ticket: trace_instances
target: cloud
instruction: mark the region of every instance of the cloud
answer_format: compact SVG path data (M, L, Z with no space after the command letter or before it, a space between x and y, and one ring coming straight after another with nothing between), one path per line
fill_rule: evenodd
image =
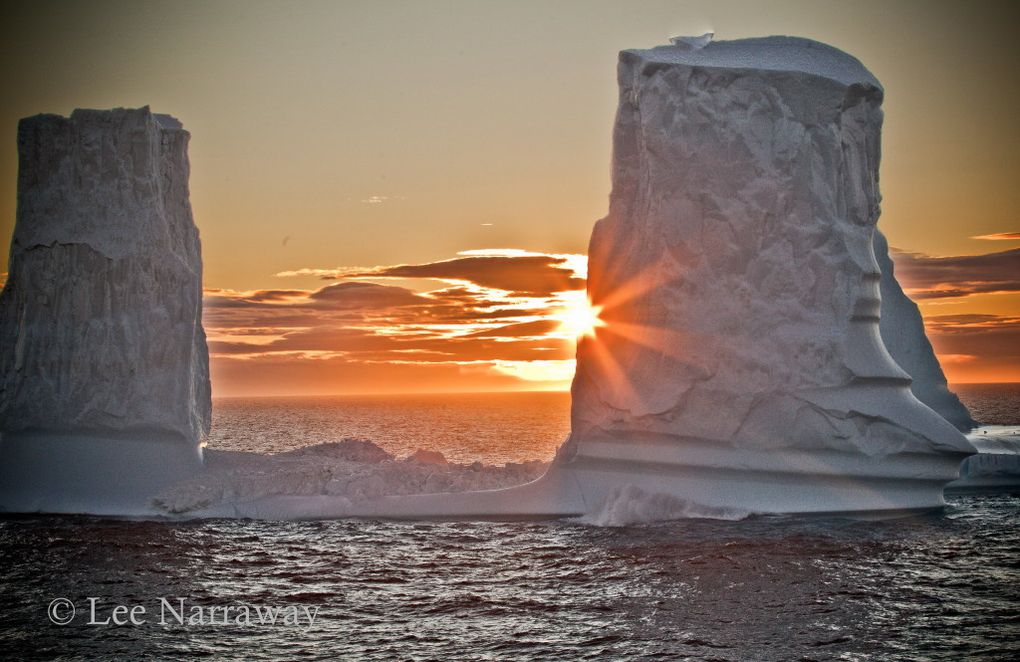
M1020 292L1020 248L980 255L936 257L893 249L896 277L911 297L917 300L946 299L965 297L977 294L991 294Z
M1006 232L1004 233L998 233L983 235L971 236L970 239L998 241L1009 241L1020 240L1020 232Z
M453 259L421 264L382 266L370 268L302 269L287 275L314 275L336 281L315 289L272 289L245 291L206 289L204 318L212 359L222 379L216 393L252 393L263 387L245 382L241 374L260 382L259 370L291 376L317 374L318 383L334 383L334 376L321 370L363 375L375 365L379 373L421 376L434 369L449 387L455 374L462 376L462 390L490 387L506 389L510 383L565 387L573 369L574 341L560 331L564 292L584 288L585 257L504 250L462 253ZM422 377L411 383L394 383L384 390L409 391L425 389L430 380ZM385 282L390 280L419 281L426 289L414 289ZM308 364L302 369L287 368L290 363ZM315 392L311 384L300 392ZM415 367L395 370L394 365Z
M1020 380L1020 316L979 314L929 316L925 321L927 333L951 382L995 382Z
M542 336L558 329L562 325L558 320L550 319L542 319L533 321L517 323L484 330L473 333L468 337L502 337L506 338L515 337L527 337Z
M361 282L344 282L319 289L307 295L308 300L317 307L326 307L334 309L347 308L370 309L374 310L405 306L427 304L429 300L405 288Z
M497 256L473 256L422 264L392 266L352 275L352 277L429 278L471 282L481 286L533 296L549 296L556 292L584 288L584 280L575 277L563 259L545 255L517 257Z
M490 249L479 251L463 251L455 258L426 263L356 268L343 267L332 269L309 268L280 272L276 276L313 276L331 280L356 278L415 279L431 279L455 283L470 283L478 286L530 296L550 296L556 292L583 289L585 285L584 274L579 272L582 264L586 266L586 257L577 255L537 253L510 249Z
M209 338L218 395L276 392L320 392L462 390L567 387L573 368L574 342L563 333L564 293L584 288L585 257L504 249L463 252L448 260L365 268L301 269L288 274L313 275L331 280L315 289L207 290L204 319ZM926 317L926 327L951 382L1020 379L1020 317L971 314ZM938 257L900 251L894 252L897 276L915 299L964 297L979 293L1020 291L1020 249L985 255Z

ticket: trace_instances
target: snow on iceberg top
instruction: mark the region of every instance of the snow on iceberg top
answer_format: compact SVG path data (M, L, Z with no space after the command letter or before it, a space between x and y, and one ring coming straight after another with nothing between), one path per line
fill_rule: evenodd
M882 89L878 80L858 59L832 46L806 38L783 36L774 36L723 41L712 41L712 33L699 36L687 37L674 37L671 44L647 49L629 49L622 52L636 56L645 62L717 68L798 72L825 77L845 85L866 84Z

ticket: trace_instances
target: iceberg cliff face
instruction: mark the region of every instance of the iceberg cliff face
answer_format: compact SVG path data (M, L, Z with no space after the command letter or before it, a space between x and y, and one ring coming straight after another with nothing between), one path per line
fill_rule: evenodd
M200 464L199 440L209 430L211 407L207 349L201 321L202 271L198 231L193 222L188 189L188 134L175 119L142 109L77 110L68 118L45 114L21 120L18 131L19 165L17 218L12 244L8 279L0 297L0 431L3 435L0 470L10 473L29 455L46 476L66 469L76 455L46 459L45 447L69 445L88 462L104 453L96 448L104 440L127 447L108 460L132 462L130 454L155 443L177 450L154 451L153 461L174 474L177 466ZM162 473L153 466L153 479ZM124 474L138 470L124 466Z
M967 408L950 389L939 362L925 333L923 320L917 305L906 296L896 279L893 262L890 258L888 244L881 231L876 231L874 239L875 254L882 273L881 288L882 303L880 328L882 339L893 358L912 378L911 390L918 399L963 432L971 431L977 424L972 418Z

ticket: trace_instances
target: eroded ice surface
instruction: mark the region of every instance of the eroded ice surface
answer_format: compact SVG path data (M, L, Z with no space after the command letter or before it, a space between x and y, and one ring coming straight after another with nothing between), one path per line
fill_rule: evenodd
M147 109L77 110L68 118L45 114L21 120L18 131L19 163L17 220L12 241L9 275L0 300L0 430L6 433L22 430L99 431L155 430L195 442L209 429L211 405L206 344L201 322L201 259L198 232L193 221L188 192L188 135L172 117L160 121Z
M879 213L878 168L883 88L858 60L830 46L799 38L776 37L725 42L686 39L669 46L620 53L620 101L614 130L613 187L608 215L597 224L590 244L589 292L607 324L580 344L573 390L572 435L547 473L534 482L499 490L537 476L542 466L481 467L450 465L431 453L400 461L366 445L329 445L271 456L210 453L204 472L165 488L148 506L170 516L232 516L276 518L581 516L608 525L685 516L741 517L748 512L914 511L942 505L942 488L974 448L952 425L912 396L909 377L890 356L879 329L881 272L871 243ZM164 427L191 439L208 415L200 398L186 399L183 411L159 397L183 392L164 388L158 377L152 389L123 395ZM162 359L199 355L194 345L173 347L140 366L156 365L190 396L203 395L197 367L168 371ZM166 178L152 180L144 167L121 194L150 196L156 215L184 218L181 205L159 206ZM85 248L120 261L130 257L134 228L115 214L110 227L125 230L125 237L103 237ZM168 224L162 239L185 242L162 260L192 264L187 225ZM155 280L153 296L193 283L195 270L170 271ZM159 138L172 146L180 131L171 121L145 116ZM118 174L152 161L155 144L124 157L128 159ZM88 214L68 224L70 231L101 228ZM171 324L171 331L191 330L194 343L201 329L193 324ZM147 283L141 278L103 280L109 283Z
M622 52L619 69L620 101L614 132L613 188L608 216L597 223L589 249L589 292L607 324L579 346L572 421L574 439L652 435L717 442L748 449L805 448L874 455L972 451L962 435L909 396L909 378L891 358L879 335L880 271L871 246L881 200L878 185L883 89L858 60L836 49L803 38L773 37L712 43L696 51L668 46Z

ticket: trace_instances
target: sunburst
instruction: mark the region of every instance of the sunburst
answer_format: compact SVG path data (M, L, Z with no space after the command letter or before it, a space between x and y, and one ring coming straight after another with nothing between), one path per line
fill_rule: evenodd
M606 325L600 317L602 307L592 305L584 291L578 290L561 293L560 297L561 307L552 317L560 323L556 331L561 334L576 338L587 336L594 337L596 329Z

